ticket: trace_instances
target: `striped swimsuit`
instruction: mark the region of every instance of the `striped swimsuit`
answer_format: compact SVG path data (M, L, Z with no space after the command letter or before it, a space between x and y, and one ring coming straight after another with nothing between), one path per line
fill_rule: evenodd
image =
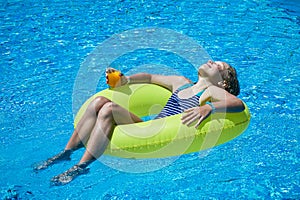
M173 93L169 99L167 103L164 107L162 111L154 118L157 119L173 115L177 114L182 113L186 110L193 107L199 106L199 99L205 90L204 90L193 96L187 99L182 99L178 97L178 93L182 90L186 88L191 87L193 84L190 83L182 86Z

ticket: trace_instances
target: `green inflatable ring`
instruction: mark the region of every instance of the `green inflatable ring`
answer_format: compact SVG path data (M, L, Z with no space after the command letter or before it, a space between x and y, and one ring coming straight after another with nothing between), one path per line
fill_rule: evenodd
M250 120L250 112L245 104L245 110L238 113L215 113L210 115L197 129L193 127L188 127L181 123L181 114L170 116L165 118L146 121L138 123L123 125L119 125L115 127L111 141L104 154L124 158L159 158L180 155L203 150L222 144L238 136L248 127ZM94 95L85 102L76 115L74 123L75 128L84 113L90 101L99 96L103 96L118 104L140 117L158 114L166 103L171 95L170 91L162 87L152 84L132 84L112 89L106 89Z

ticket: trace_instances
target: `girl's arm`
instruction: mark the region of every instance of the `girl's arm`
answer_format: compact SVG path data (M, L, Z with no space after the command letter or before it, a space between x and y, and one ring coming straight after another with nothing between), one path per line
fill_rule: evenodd
M195 128L196 127L198 127L202 121L206 119L211 113L218 112L240 112L244 110L245 108L243 102L235 96L220 88L215 86L210 86L203 94L200 99L201 106L203 103L204 105L202 106L194 107L189 109L185 111L182 117L182 123L185 124L189 126L194 123L196 122ZM209 104L205 104L205 102L209 102L207 101L211 102Z
M166 88L171 91L174 91L179 87L184 84L189 82L189 80L182 76L168 76L153 74L143 73L139 73L141 74L136 74L129 76L125 77L127 81L126 83L130 84L139 83L150 83L159 85Z
M210 86L207 91L208 94L205 94L206 98L205 99L211 102L211 107L215 109L213 110L216 112L240 112L244 110L244 106L243 102L240 99L221 88L216 86ZM203 102L204 103L208 101Z
M150 83L159 85L166 88L171 91L174 92L176 89L184 84L191 82L191 81L186 78L182 76L174 76L176 75L167 76L155 74L143 73L138 73L140 74L136 74L129 76L125 76L121 74L120 82L119 80L114 86L115 87L121 86L126 84L143 83ZM108 82L109 74L112 73L116 72L117 70L113 68L109 68L106 70L106 74L107 84Z

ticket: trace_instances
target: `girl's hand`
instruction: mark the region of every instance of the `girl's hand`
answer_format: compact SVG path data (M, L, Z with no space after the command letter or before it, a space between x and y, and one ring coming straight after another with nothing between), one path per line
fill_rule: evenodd
M124 85L128 82L128 79L119 71L113 68L107 68L106 71L106 83L111 87L113 88L118 87Z
M211 114L212 110L211 106L210 106L206 104L206 105L191 108L184 111L183 115L181 119L183 124L189 126L195 122L196 122L195 127L196 129L200 124L203 120L204 120Z

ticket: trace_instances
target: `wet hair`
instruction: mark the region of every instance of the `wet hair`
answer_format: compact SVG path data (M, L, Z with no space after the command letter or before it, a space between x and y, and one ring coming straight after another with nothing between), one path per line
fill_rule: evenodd
M232 94L236 96L239 95L240 91L239 81L238 80L236 71L233 67L229 65L229 68L225 69L221 71L220 72L221 76L223 80L220 83L219 81L219 85L225 89L227 91Z

